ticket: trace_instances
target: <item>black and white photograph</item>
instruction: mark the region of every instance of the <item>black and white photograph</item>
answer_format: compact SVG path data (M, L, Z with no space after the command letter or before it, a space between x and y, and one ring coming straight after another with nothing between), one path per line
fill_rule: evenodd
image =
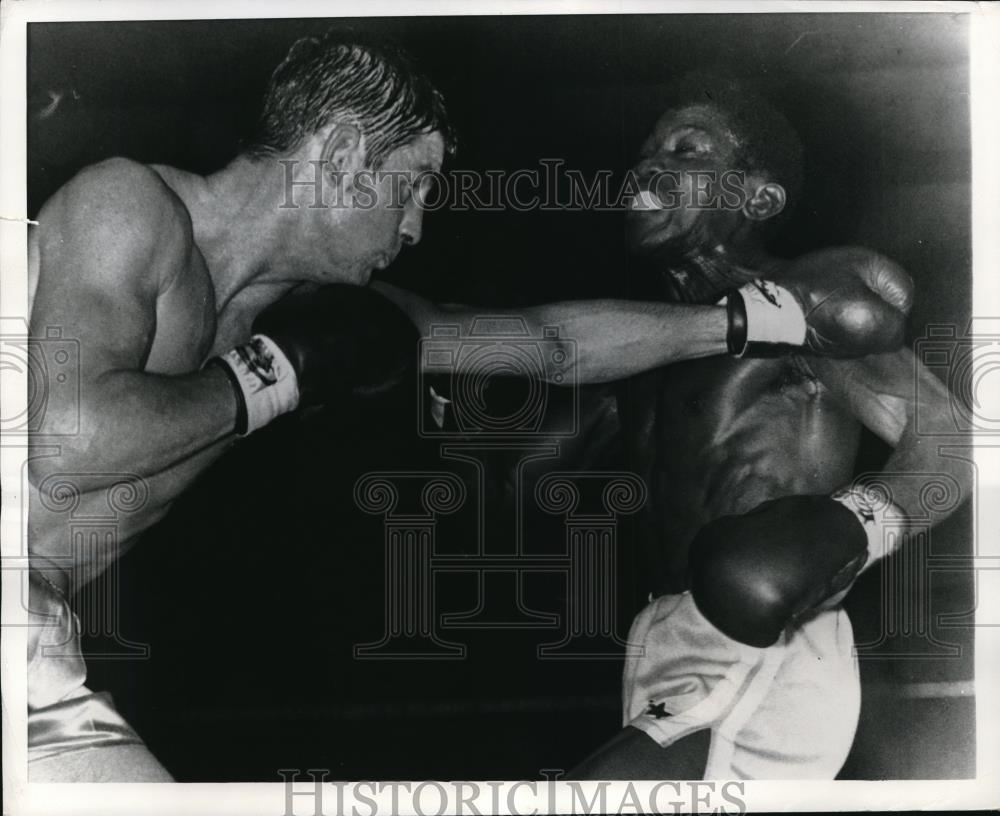
M1000 674L1000 441L1000 298L996 297L997 14L977 3L482 4L148 4L14 0L3 7L2 290L4 814L93 813L631 813L999 807L1000 708L991 698Z

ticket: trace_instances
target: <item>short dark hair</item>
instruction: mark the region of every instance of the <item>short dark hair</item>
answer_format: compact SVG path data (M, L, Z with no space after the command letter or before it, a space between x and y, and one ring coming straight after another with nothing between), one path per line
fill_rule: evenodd
M723 113L742 142L736 157L747 171L764 171L770 180L780 184L786 189L787 199L785 210L773 222L784 221L797 204L803 188L804 162L802 141L789 120L752 83L721 71L694 71L684 74L670 86L671 106L679 107L691 104L709 104Z
M350 122L360 129L366 139L366 166L377 169L390 153L422 134L438 131L444 136L446 152L454 153L455 136L449 123L443 96L425 75L416 69L408 55L395 45L333 30L319 37L304 37L296 41L270 77L256 131L245 147L247 153L258 156L269 155L295 148L308 136L334 121Z

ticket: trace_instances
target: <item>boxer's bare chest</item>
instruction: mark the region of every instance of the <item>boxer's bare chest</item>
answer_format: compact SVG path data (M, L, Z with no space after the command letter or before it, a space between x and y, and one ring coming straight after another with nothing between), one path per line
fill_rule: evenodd
M859 427L856 421L813 374L805 360L795 354L777 358L740 360L727 357L690 361L662 370L653 420L654 478L659 483L661 498L669 504L687 503L686 512L696 511L703 521L719 515L745 512L768 498L793 493L821 493L834 489L849 477L855 458Z
M156 329L144 367L147 372L175 374L197 370L208 357L221 353L248 340L252 313L243 307L246 300L237 293L222 304L217 298L215 281L225 278L226 270L210 268L201 249L192 237L180 255L172 259L174 273L168 286L159 293L156 303ZM165 165L151 165L169 187L176 190L187 175Z
M851 477L861 427L813 374L801 358L789 356L780 358L743 360L722 357L676 363L651 374L633 414L638 421L630 442L633 464L647 482L650 497L645 507L647 533L641 545L648 563L650 587L658 591L680 591L684 585L690 540L702 525L719 516L744 513L762 502L782 495L831 492Z
M181 266L172 284L159 295L156 302L156 328L143 370L153 373L176 374L197 370L208 357L219 354L249 339L252 313L242 307L239 298L225 306L218 305L209 269L197 246L192 246L189 259Z
M177 374L197 369L213 344L218 326L214 291L207 266L196 247L191 247L190 257L177 273L169 287L158 296L156 303L156 328L144 367L147 372Z

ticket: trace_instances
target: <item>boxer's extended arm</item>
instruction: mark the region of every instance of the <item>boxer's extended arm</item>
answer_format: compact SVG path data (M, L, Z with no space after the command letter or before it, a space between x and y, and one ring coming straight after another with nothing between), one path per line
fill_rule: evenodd
M620 379L674 362L726 353L728 326L726 308L719 306L700 306L607 299L565 302L512 309L477 308L465 305L440 305L410 292L383 282L374 282L373 286L407 312L423 337L430 337L432 325L458 325L460 338L468 337L478 316L506 316L523 319L531 336L541 338L544 326L559 327L559 339L569 341L564 344L568 368L575 362L578 383L599 383Z
M44 337L47 328L59 327L63 338L79 343L79 399L66 389L51 389L40 427L32 442L36 447L58 442L61 455L35 460L34 481L54 469L63 471L159 473L232 433L236 409L235 395L224 373L216 368L173 377L143 372L157 324L157 301L191 259L190 223L148 169L124 163L85 170L47 203L39 216L40 272L31 315L31 335ZM79 434L52 436L78 426Z

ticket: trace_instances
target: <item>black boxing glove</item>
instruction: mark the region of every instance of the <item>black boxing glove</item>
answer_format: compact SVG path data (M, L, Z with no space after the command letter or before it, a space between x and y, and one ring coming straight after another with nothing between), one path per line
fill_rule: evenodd
M897 349L903 343L905 318L912 304L912 281L906 272L894 262L866 248L842 247L817 251L795 260L774 281L754 281L726 297L729 324L727 343L730 353L740 357L770 354L792 347L803 347L816 354L829 357L854 357Z
M245 436L280 415L302 406L327 405L348 396L363 396L381 393L400 381L408 368L416 363L418 332L409 317L392 302L369 288L339 284L289 295L264 310L252 324L252 341L208 362L221 365L231 379L239 404L235 433Z
M812 610L841 600L865 565L886 555L887 542L899 539L885 534L886 507L866 498L863 493L847 490L828 496L789 496L765 502L747 514L719 518L705 525L692 541L690 559L690 590L698 610L720 631L737 641L755 647L767 647L777 641L785 627Z

